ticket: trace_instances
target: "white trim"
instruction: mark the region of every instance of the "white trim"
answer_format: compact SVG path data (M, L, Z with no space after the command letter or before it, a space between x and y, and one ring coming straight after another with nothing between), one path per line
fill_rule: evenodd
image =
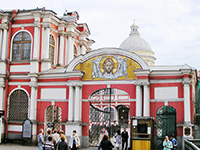
M148 66L145 61L136 54L119 48L115 48L112 47L108 48L103 48L95 50L93 50L88 53L84 55L80 55L76 58L71 61L66 69L67 73L69 71L73 71L73 70L79 63L83 63L88 60L94 57L104 55L120 55L125 56L131 59L132 59L138 63L142 68L144 70L148 69Z
M10 59L12 63L12 52L13 48L12 50L13 44L13 40L16 35L20 32L26 32L30 35L31 39L31 43L30 56L30 60L28 61L30 61L32 57L33 45L33 37L31 33L27 30L23 30L25 29L21 30L20 30L15 33L12 37L10 45L11 50L10 48Z
M68 102L70 100L66 99L55 99L51 100L47 99L37 99L37 101L43 102L41 101L48 102L53 102L51 101L60 102Z
M32 24L18 24L12 25L12 28L16 28L27 27L34 27L34 24L30 23Z
M173 79L175 80L171 79L167 80L169 79L162 79L160 80L150 80L150 83L182 83L183 80L181 79Z
M8 125L8 131L11 131L22 132L22 125Z
M150 99L150 102L163 102L167 101L172 102L181 102L185 100L183 98L179 98L177 99L164 99L166 100L160 99Z

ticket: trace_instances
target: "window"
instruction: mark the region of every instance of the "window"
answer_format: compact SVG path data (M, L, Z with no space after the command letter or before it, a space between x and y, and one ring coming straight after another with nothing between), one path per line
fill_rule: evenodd
M9 115L8 120L13 121L23 121L28 118L28 97L26 93L22 90L17 90L13 92L10 96L9 111Z
M54 57L55 45L55 41L53 35L50 35L49 44L49 58L52 63L53 65L54 63Z
M74 47L74 58L76 58L78 54L77 55L77 50L75 46Z
M20 32L16 34L13 40L12 55L12 61L16 62L23 61L28 61L30 60L31 44L31 39L30 35L26 32L22 31L24 32Z

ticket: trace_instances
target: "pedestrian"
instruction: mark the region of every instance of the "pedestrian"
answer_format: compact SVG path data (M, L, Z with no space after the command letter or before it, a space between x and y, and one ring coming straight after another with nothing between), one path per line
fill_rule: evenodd
M54 143L54 149L56 150L57 148L58 143L60 138L60 134L59 136L58 131L57 129L54 129L53 133L55 134L52 134L53 139Z
M103 135L108 135L108 131L104 128L101 130L103 131Z
M45 139L47 140L45 141L48 141L48 137L52 135L52 131L49 127L49 129L47 129L47 134Z
M173 146L172 150L176 150L177 148L177 140L175 138L174 134L172 134L170 140L172 142L172 146Z
M100 146L102 149L103 150L112 150L113 147L114 149L114 147L110 140L109 139L108 135L104 135L103 139L100 144Z
M61 136L63 135L65 138L65 142L67 142L68 144L68 142L63 130L62 130L58 133L60 134L59 141L60 143L61 141Z
M126 143L125 150L127 150L128 144L128 140L129 136L127 130L126 132L126 128L124 128L124 131L122 133L122 150L124 149L124 146Z
M44 143L43 150L54 150L54 145L52 136L48 136L47 141Z
M101 142L105 134L106 135L108 136L108 132L104 127L101 131L100 136L99 140L100 138L100 140L98 148L98 150L100 150L100 148Z
M68 145L66 141L65 140L65 136L63 135L62 134L60 138L61 142L59 142L58 146L58 150L68 150Z
M70 148L73 150L77 150L78 147L80 147L80 140L76 133L76 130L73 130L73 133L70 139Z
M165 136L165 138L163 142L163 148L164 146L163 150L171 150L173 148L172 143L171 141L170 141L168 136Z
M43 147L42 147L44 143L44 135L43 137L44 130L42 129L41 128L37 137L38 146L39 150L43 150Z
M118 129L115 135L116 141L116 149L119 150L119 149L121 146L122 142L122 138L120 133L120 129L119 131Z

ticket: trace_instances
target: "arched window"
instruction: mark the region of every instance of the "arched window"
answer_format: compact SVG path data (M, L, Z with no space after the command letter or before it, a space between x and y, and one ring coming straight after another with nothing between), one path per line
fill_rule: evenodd
M54 35L50 35L49 44L49 58L52 63L53 65L54 63L54 58L55 44L55 40L53 36Z
M28 119L28 97L26 93L22 90L19 89L19 90L14 91L10 96L9 110L9 114L8 119L10 121L25 121L23 120Z
M78 54L78 52L76 46L74 46L74 58L76 58Z
M14 38L13 40L12 53L12 61L17 62L24 61L28 61L30 60L31 44L31 39L30 35L26 32L22 31L22 32L17 33Z
M46 112L46 129L48 128L57 129L59 131L61 128L61 119L62 111L60 107L52 105L52 106L47 107Z

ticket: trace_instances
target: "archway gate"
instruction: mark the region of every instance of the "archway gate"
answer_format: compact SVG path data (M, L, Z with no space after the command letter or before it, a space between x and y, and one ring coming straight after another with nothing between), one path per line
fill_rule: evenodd
M119 94L120 92L129 97L127 93L121 90L110 88L104 88L106 89L101 89L96 91L91 94L89 98L90 106L90 111L89 140L89 146L98 146L100 141L101 141L101 137L100 134L103 128L104 128L108 131L110 139L112 137L113 137L117 130L119 130L121 126L128 125L129 117L129 115L124 113L129 113L129 109L125 106L120 106L122 107L117 106L113 106L113 105L116 101L115 97L116 93L117 90ZM118 118L126 116L127 116L127 118L125 117L123 123L120 119L116 119L117 117L115 116L118 116ZM123 113L120 113L122 108L124 109Z
M163 148L162 143L166 135L169 136L173 135L172 134L176 137L177 136L176 123L176 112L175 108L174 108L170 106L162 106L164 107L160 107L157 111L157 149L159 150Z

